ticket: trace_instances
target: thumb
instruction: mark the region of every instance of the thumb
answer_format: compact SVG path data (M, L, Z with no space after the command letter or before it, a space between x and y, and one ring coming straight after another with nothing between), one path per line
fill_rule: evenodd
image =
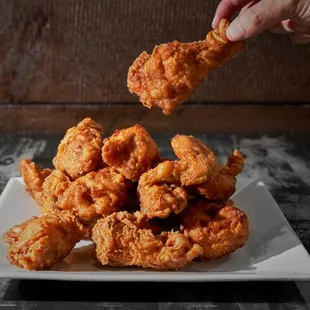
M231 24L227 30L227 36L229 40L233 41L237 41L246 39L256 35L267 29L277 23L292 16L296 10L292 4L295 1L271 0L262 0L253 6L251 6L246 9L241 11L239 15Z

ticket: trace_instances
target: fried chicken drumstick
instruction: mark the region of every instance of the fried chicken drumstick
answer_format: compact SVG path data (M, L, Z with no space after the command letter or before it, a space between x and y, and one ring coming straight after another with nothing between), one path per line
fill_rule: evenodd
M129 69L127 83L129 91L138 95L142 104L148 108L154 107L158 107L162 109L164 114L169 115L180 105L189 98L196 87L206 78L210 71L220 66L229 60L241 50L245 46L244 42L232 42L227 39L226 32L229 24L228 20L222 19L218 28L209 32L205 40L191 43L184 43L176 41L159 45L155 47L151 55L145 52L141 53Z
M162 270L169 269L176 270L184 266L203 252L199 245L190 243L188 238L179 232L164 232L159 235L154 235L151 229L145 228L145 223L135 214L131 214L127 212L118 212L99 220L93 228L92 238L96 246L96 254L98 259L103 265L118 266L137 266Z

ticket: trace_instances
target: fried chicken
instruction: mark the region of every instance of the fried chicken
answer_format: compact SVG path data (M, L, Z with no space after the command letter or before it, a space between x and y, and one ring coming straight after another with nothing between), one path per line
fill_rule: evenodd
M158 107L162 109L164 114L169 115L186 100L189 98L197 86L206 78L210 71L220 66L229 60L244 48L244 42L232 42L227 39L226 32L229 25L229 20L222 19L219 25L218 29L213 30L208 33L205 40L191 43L184 43L176 41L159 45L155 47L151 55L145 52L141 53L129 69L127 83L129 91L138 95L142 104L148 108L154 107Z
M212 200L223 201L227 200L231 196L232 196L236 189L236 177L242 170L244 166L244 159L242 155L238 150L234 150L234 154L230 155L227 161L227 164L219 168L219 172L214 174L209 181L194 187L195 191L206 198Z
M50 175L52 171L49 169L44 169L40 167L34 163L29 159L24 159L20 164L21 174L23 178L27 192L31 195L34 200L40 205L42 204L42 196L43 184L46 178Z
M152 167L153 163L159 159L157 145L146 130L141 125L135 125L135 126L122 130L118 130L110 137L104 140L104 144L102 150L102 157L104 162L113 167L120 173L125 176L125 178L134 182L138 181L141 175Z
M39 270L49 268L57 262L63 259L68 255L75 245L82 237L84 235L83 228L73 215L64 211L56 214L50 213L39 218L37 217L33 217L20 225L15 226L8 231L4 236L3 239L10 244L7 256L11 264L18 266L18 267L30 270Z
M214 174L218 172L218 167L217 160L213 152L203 143L197 139L192 136L177 135L171 139L171 145L175 154L180 160L179 162L181 167L180 176L181 182L183 186L198 185L208 181Z
M216 204L205 201L200 201L198 200L186 209L181 215L184 235L190 239L193 244L199 244L203 250L203 254L198 258L206 260L216 259L230 254L239 248L243 247L249 236L249 223L246 214L239 209L230 204L231 202L227 204L221 203L216 206Z
M102 164L101 153L103 128L98 124L89 118L84 118L78 125L67 130L66 134L58 147L58 151L56 156L53 160L53 163L56 169L66 173L73 180L91 171L99 169Z
M201 248L198 244L191 245L187 237L178 232L166 232L157 236L153 234L151 229L144 228L144 225L135 214L131 214L127 212L118 212L99 220L96 224L93 230L92 238L96 246L96 254L98 259L103 265L118 266L137 266L162 270L168 269L175 270L180 269L203 252Z
M157 217L162 218L166 218L172 213L178 214L187 206L188 194L184 188L180 186L179 176L180 172L179 164L176 162L170 161L166 161L159 164L154 168L143 174L140 179L138 185L138 189L137 189L140 202L140 209L142 213L146 214L148 218L152 218Z
M71 182L69 178L62 172L57 170L53 170L49 176L45 180L42 187L42 200L40 205L41 209L41 213L44 214L51 212L57 211L61 210L56 206L56 204L59 198L68 188Z
M71 183L67 190L59 198L56 205L59 209L72 210L74 214L84 221L90 221L102 216L111 214L113 212L120 211L120 208L125 205L128 200L127 189L127 180L113 168L107 167L95 172L90 172Z

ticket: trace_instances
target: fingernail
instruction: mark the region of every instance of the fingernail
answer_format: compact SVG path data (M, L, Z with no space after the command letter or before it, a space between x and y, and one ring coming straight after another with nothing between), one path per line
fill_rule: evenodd
M216 19L214 18L212 22L212 24L211 24L213 29L216 29Z
M241 40L242 38L242 33L240 32L240 28L236 22L234 22L230 24L226 32L227 37L230 41L234 41Z

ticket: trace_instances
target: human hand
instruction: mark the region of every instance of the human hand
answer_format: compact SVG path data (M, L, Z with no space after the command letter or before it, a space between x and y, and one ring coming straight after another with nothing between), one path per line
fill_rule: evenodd
M310 0L253 0L222 0L217 9L211 27L216 28L222 18L230 19L235 13L241 10L239 14L232 22L227 31L228 40L235 41L243 40L254 36L268 29L273 32L278 33L288 33L293 41L297 43L310 43Z

